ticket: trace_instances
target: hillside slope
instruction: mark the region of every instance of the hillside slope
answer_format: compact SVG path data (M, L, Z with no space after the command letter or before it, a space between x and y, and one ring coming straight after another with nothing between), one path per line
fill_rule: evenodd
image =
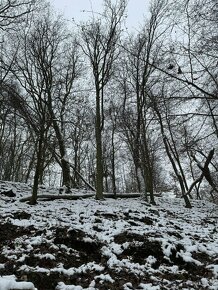
M0 290L14 289L63 290L97 289L102 290L112 289L117 290L143 289L148 290L175 289L218 289L218 210L216 205L202 201L193 201L193 209L184 208L183 200L177 199L157 198L157 206L152 206L139 198L97 201L92 198L81 200L71 201L65 200L41 201L35 206L31 206L26 203L21 203L19 199L30 194L30 187L23 184L0 183L0 191L12 188L17 197L8 197L0 193ZM55 193L55 190L43 189L44 193Z

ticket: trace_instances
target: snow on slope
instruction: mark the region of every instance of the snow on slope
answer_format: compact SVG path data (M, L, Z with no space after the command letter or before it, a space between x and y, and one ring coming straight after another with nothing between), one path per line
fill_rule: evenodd
M177 199L157 198L157 206L151 206L140 198L97 201L92 198L83 200L70 201L66 200L46 201L40 201L35 207L19 201L19 197L30 194L30 189L27 185L2 183L0 189L12 187L17 194L13 199L0 194L0 276L0 290L17 289L32 289L45 290L98 289L102 290L113 289L119 290L142 289L151 290L172 289L218 289L218 234L217 221L218 211L216 205L202 201L192 201L194 206L191 210L184 207L183 200ZM56 189L43 189L47 193L54 193Z

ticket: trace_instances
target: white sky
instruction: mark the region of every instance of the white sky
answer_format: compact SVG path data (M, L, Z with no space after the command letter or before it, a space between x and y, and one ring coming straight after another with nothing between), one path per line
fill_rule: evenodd
M77 23L80 21L84 20L91 16L91 11L97 12L101 11L103 0L49 0L57 12L63 13L66 18L70 20L73 18ZM128 12L127 25L129 29L133 30L139 28L139 24L143 24L143 20L148 10L149 0L129 0L128 7Z

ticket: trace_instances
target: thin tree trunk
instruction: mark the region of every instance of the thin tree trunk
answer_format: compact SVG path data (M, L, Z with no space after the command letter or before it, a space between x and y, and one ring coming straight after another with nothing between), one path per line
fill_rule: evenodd
M96 90L96 120L95 127L96 147L96 199L99 200L103 199L103 164L102 145L102 122L101 118L100 97L100 91L98 90Z
M115 153L114 138L114 132L115 128L113 128L112 135L112 156L111 160L112 170L112 186L114 197L115 199L116 197L116 192L117 194L116 190L117 192L116 187L116 180L115 165Z
M42 171L41 173L42 168L42 164L43 146L43 137L42 134L39 138L38 144L37 157L36 167L34 177L34 181L33 185L32 196L30 202L31 205L35 205L37 202L37 198L39 182L40 175L42 175Z

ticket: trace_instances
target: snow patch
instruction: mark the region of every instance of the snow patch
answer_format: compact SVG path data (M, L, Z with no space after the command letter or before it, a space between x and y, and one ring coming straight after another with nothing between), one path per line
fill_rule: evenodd
M0 277L0 289L3 290L9 290L13 289L14 290L18 289L19 290L23 289L30 290L38 290L34 287L33 283L29 282L16 282L16 277L13 275L9 275L11 276L4 276Z

